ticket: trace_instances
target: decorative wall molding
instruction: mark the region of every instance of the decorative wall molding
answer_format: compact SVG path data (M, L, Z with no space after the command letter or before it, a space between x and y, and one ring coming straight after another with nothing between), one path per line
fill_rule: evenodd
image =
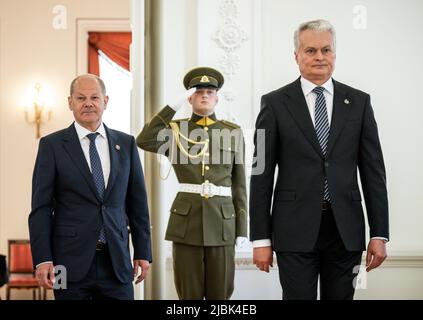
M219 65L228 83L223 91L223 96L226 101L231 102L235 100L236 95L233 89L231 89L230 83L233 77L240 69L241 60L237 51L249 39L249 35L244 31L242 27L238 22L239 6L236 0L222 0L219 9L219 15L222 19L221 23L218 27L212 38L220 48L224 51L223 55L219 58Z
M384 263L378 268L423 268L423 255L396 255L392 256L388 256ZM253 264L251 256L246 256L244 257L236 257L235 260L236 269L245 270L257 270L255 264ZM271 269L277 270L276 256L274 256L274 265ZM365 255L363 255L362 264L365 265Z
M240 60L239 55L234 52L241 47L243 43L249 39L247 34L236 21L234 18L227 18L219 28L214 35L213 39L218 45L221 49L225 51L224 55L220 59L220 63L222 70L229 79L232 79L233 75L239 70L240 66Z
M423 268L423 255L395 255L393 256L389 256L379 268ZM235 258L235 264L236 270L258 270L252 260L251 254L249 255L241 256ZM171 256L168 256L166 260L166 267L169 271L173 266L173 260ZM276 255L274 258L274 265L269 269L277 271ZM365 265L365 255L363 255L362 264Z
M388 257L382 265L381 267L384 268L423 268L423 255L396 255L392 256L388 256ZM365 262L364 258L362 262Z

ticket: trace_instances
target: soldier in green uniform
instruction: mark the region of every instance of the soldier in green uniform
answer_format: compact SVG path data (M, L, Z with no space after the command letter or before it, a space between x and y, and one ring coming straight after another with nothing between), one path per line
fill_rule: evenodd
M223 85L224 79L221 73L214 69L204 67L191 70L184 78L184 85L190 95L185 98L191 104L193 113L189 119L171 120L182 103L166 106L147 123L137 138L137 145L144 150L166 155L171 161L180 185L179 191L172 205L165 239L173 242L174 279L179 299L229 299L233 292L235 267L234 263L235 245L247 241L247 212L244 155L244 142L242 132L239 126L230 122L217 119L214 112L218 99L217 92Z

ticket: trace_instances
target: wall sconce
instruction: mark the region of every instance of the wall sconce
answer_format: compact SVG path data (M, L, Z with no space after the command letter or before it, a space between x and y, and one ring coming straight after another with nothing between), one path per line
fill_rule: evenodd
M35 95L33 103L33 117L30 117L29 112L30 114L30 110L26 110L25 113L25 120L30 124L35 124L36 126L36 138L39 139L40 137L40 128L41 124L42 124L50 120L51 120L51 110L47 110L47 116L45 116L45 112L44 111L45 107L45 103L41 93L41 86L38 82L35 86Z

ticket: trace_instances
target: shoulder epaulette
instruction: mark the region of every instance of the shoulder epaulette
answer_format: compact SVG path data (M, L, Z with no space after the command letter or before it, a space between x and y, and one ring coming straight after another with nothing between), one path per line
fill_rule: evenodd
M240 126L232 122L225 120L220 120L223 124L227 126L232 128L239 129L240 127Z
M191 119L189 118L186 118L182 119L175 119L170 122L176 122L187 121Z

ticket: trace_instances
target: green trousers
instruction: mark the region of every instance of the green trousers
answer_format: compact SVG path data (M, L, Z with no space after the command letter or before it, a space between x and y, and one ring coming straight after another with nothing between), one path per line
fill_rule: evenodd
M234 278L235 264L234 260L235 250L235 246L220 246L212 247L194 246L173 242L173 260L174 276L175 286L180 300L203 300L204 298L208 300L225 300L230 298L234 289Z

